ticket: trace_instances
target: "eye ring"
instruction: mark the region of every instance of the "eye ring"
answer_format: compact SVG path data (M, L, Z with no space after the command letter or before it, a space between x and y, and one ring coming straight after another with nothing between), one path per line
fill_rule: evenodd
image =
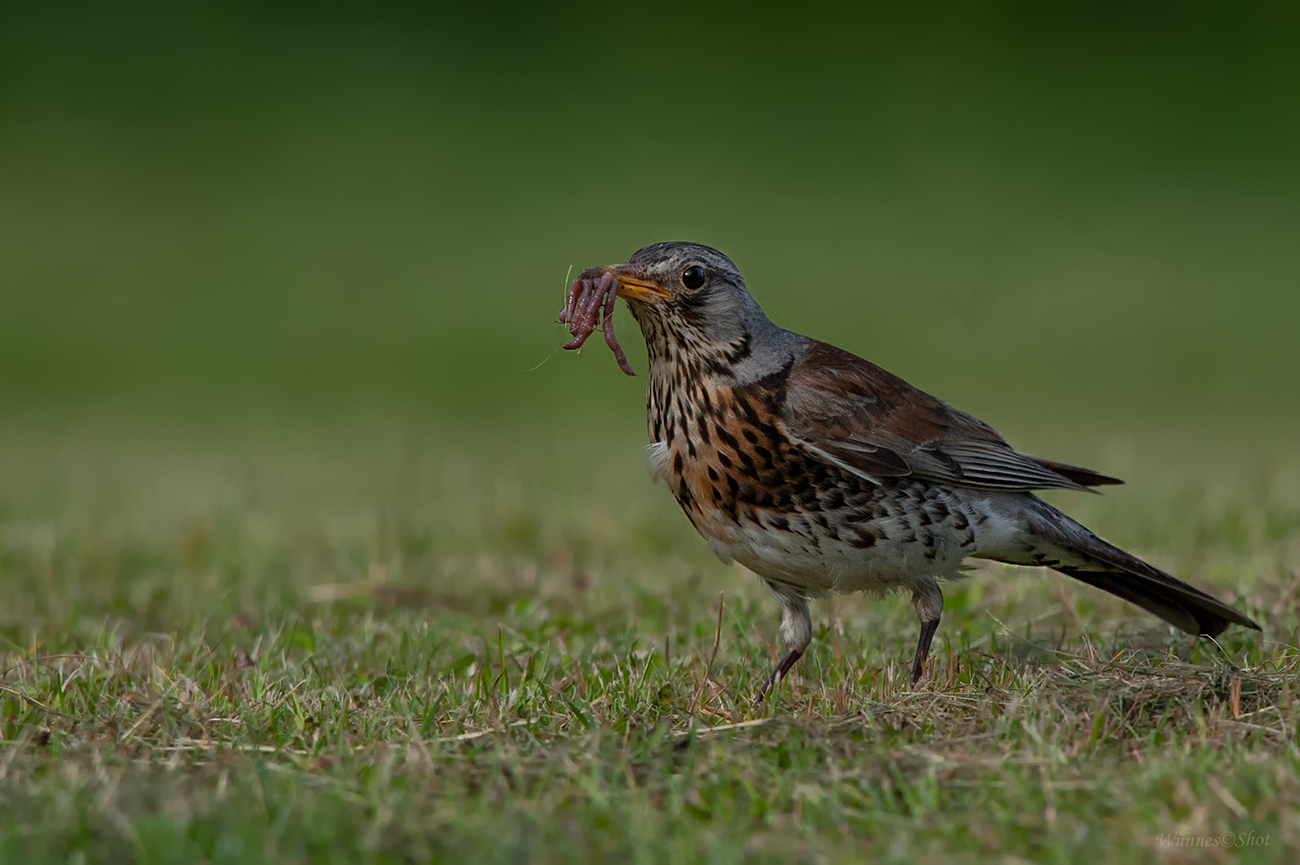
M681 276L681 281L684 287L690 290L696 290L703 286L706 280L706 273L703 267L697 265L693 265L685 270Z

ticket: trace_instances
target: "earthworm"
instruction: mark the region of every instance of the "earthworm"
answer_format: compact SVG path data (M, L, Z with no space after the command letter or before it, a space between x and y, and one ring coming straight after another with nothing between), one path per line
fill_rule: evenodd
M617 282L612 274L606 273L597 279L580 277L572 283L565 304L559 316L559 322L568 324L572 339L562 347L568 350L579 349L594 331L598 320L603 318L602 329L606 344L614 354L620 369L629 376L635 375L615 335L613 324L613 314L616 300Z
M620 370L631 376L635 375L623 351L616 338L613 323L613 313L617 296L614 290L610 290L606 294L603 323L603 333L607 345L614 354Z
M595 328L605 295L612 292L613 282L612 278L607 275L596 282L589 294L584 291L585 301L578 307L577 320L584 341Z

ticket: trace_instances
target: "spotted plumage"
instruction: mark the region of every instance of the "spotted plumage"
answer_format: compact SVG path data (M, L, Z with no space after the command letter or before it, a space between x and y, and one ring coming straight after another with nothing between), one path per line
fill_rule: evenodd
M1023 454L1010 447L992 428L849 352L777 327L763 314L733 263L718 251L698 244L666 243L643 248L625 263L586 271L583 278L614 278L645 338L650 361L647 410L651 470L666 483L687 517L721 559L740 562L763 578L782 604L786 652L761 693L800 658L812 635L807 599L837 591L909 591L923 627L911 670L914 682L921 676L943 605L939 579L956 575L967 557L1049 567L1120 596L1194 634L1216 635L1230 624L1259 627L1235 609L1112 546L1032 494L1037 489L1086 489L1119 481L1089 470Z

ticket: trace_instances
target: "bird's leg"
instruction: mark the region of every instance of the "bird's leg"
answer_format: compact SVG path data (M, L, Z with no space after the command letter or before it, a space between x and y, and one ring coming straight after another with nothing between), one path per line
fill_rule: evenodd
M783 679L789 671L802 656L803 651L792 647L787 650L755 696L755 703L762 703L766 696L779 677Z
M755 702L762 702L778 678L783 679L803 655L812 638L811 620L805 595L796 588L766 580L768 586L782 603L782 634L787 650L756 695Z
M931 577L927 577L922 585L914 590L912 601L922 626L912 667L911 680L913 684L917 683L924 673L931 643L939 625L943 606L943 597L937 582Z

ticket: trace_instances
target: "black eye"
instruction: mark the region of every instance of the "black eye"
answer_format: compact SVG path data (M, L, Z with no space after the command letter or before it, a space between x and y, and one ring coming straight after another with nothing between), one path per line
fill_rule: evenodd
M700 288L705 283L706 277L705 270L700 266L696 265L691 267L684 271L681 277L682 284L688 289L694 290Z

